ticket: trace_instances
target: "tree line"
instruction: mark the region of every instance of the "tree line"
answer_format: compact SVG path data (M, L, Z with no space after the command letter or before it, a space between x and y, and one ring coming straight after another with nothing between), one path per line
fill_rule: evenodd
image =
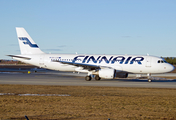
M5 60L1 59L0 62L0 64L26 64L22 62L21 61L11 60Z
M176 65L176 58L174 57L167 57L165 58L164 58L167 62L173 65Z

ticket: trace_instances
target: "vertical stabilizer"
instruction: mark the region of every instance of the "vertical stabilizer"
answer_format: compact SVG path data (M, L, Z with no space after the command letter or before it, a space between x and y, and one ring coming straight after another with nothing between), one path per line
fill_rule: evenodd
M16 27L16 30L19 43L21 54L42 54L45 53L41 51L38 46L29 35L24 28L18 27Z

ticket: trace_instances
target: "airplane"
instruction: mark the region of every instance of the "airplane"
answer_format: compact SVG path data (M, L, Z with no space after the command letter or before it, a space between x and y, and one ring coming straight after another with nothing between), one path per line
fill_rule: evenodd
M79 54L47 54L40 50L38 46L29 35L24 28L20 27L16 27L16 30L19 44L21 53L20 55L7 55L19 61L41 67L42 68L54 70L59 71L80 72L87 73L87 77L86 75L84 80L89 81L94 77L95 80L100 80L101 78L106 79L113 79L117 77L120 78L127 78L129 73L138 74L147 74L148 78L148 82L152 82L151 75L151 74L156 73L165 73L174 70L174 66L168 63L162 58L154 56L146 55L103 55Z

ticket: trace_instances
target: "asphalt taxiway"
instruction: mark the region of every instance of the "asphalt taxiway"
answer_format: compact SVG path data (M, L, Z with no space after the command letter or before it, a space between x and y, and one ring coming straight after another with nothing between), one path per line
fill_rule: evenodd
M148 83L147 79L137 79L133 78L127 79L115 79L111 80L103 79L99 81L95 81L94 79L91 81L85 81L84 78L85 74L81 74L60 72L55 72L37 73L32 73L32 74L13 72L15 73L7 72L1 72L0 75L0 84L16 84L35 85L49 85L68 86L99 86L118 87L137 87L156 88L176 88L176 79L174 80L169 80L165 79L161 80L154 80L150 83Z

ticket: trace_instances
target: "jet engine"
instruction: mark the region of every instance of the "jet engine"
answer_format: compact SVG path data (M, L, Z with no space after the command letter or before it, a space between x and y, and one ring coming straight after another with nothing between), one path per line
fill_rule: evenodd
M113 79L115 74L115 70L113 69L106 68L104 69L100 69L99 72L99 77L102 78L109 79Z

